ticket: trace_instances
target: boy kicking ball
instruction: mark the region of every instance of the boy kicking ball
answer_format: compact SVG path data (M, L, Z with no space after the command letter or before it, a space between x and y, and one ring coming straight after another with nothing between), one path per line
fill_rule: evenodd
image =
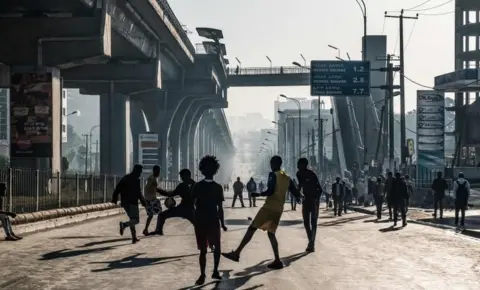
M213 181L213 177L218 171L220 166L216 157L207 155L200 160L199 169L204 176L203 180L195 184L192 190L192 195L195 201L194 222L194 226L198 249L200 250L199 262L201 274L195 284L200 285L204 284L206 277L205 273L206 265L206 258L208 246L213 247L214 265L212 279L221 279L218 269L221 253L221 235L220 226L224 231L228 231L224 223L224 219L223 204L224 200L223 189L221 185Z

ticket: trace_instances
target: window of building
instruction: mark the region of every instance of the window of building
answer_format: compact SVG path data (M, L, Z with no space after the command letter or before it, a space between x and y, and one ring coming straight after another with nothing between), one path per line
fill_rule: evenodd
M62 108L62 115L65 116L66 114L66 109L64 108Z
M62 125L62 132L64 132L65 134L66 130L66 126L64 125Z

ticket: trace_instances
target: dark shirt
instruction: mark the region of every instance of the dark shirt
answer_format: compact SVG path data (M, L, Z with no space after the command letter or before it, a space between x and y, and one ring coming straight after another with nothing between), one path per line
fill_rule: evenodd
M193 207L194 200L192 194L192 189L195 185L195 183L192 179L191 181L183 182L177 185L177 186L173 192L170 196L172 197L179 196L181 197L181 201L179 205L179 206L183 206L191 208Z
M338 181L340 182L334 182L332 185L332 197L335 199L343 199L345 195L345 187L342 181ZM338 196L337 193L337 186L338 188Z
M221 209L224 199L223 191L221 185L220 185L214 181L201 180L203 181L196 183L192 191L192 195L195 201L195 225L203 227L214 227L220 225L219 206Z
M314 172L308 169L304 171L298 171L296 175L299 183L299 189L303 189L303 194L305 198L305 200L311 200L320 198L321 194L323 191L318 179L318 178Z
M238 194L242 193L244 188L244 184L241 182L240 181L236 181L233 185L233 187L234 193Z
M395 177L392 181L391 186L389 193L389 197L390 197L392 201L396 202L401 201L409 197L408 196L407 186L404 180L396 178Z
M445 194L445 190L449 189L448 188L448 185L445 179L443 178L436 178L433 182L431 187L435 194L440 196L444 196Z
M247 188L248 192L253 193L251 192L256 192L257 188L257 186L255 182L253 181L249 181L247 184Z
M145 202L142 192L141 187L141 182L139 177L131 174L127 174L121 179L115 188L112 198L112 202L118 202L118 196L120 195L121 202L121 206L126 207L124 206L131 205L138 205L139 199L144 206Z

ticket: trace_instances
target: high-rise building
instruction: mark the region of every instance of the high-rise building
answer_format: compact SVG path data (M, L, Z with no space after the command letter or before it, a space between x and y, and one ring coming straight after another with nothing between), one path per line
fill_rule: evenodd
M67 127L68 123L68 113L67 109L68 99L68 93L67 89L63 89L62 92L62 98L61 102L62 106L61 116L62 114L61 123L61 129L62 143L67 143L68 141Z

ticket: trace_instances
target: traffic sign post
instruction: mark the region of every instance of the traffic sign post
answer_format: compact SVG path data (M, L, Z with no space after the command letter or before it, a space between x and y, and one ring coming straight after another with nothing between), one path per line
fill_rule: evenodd
M311 96L366 96L370 95L370 61L311 61Z

